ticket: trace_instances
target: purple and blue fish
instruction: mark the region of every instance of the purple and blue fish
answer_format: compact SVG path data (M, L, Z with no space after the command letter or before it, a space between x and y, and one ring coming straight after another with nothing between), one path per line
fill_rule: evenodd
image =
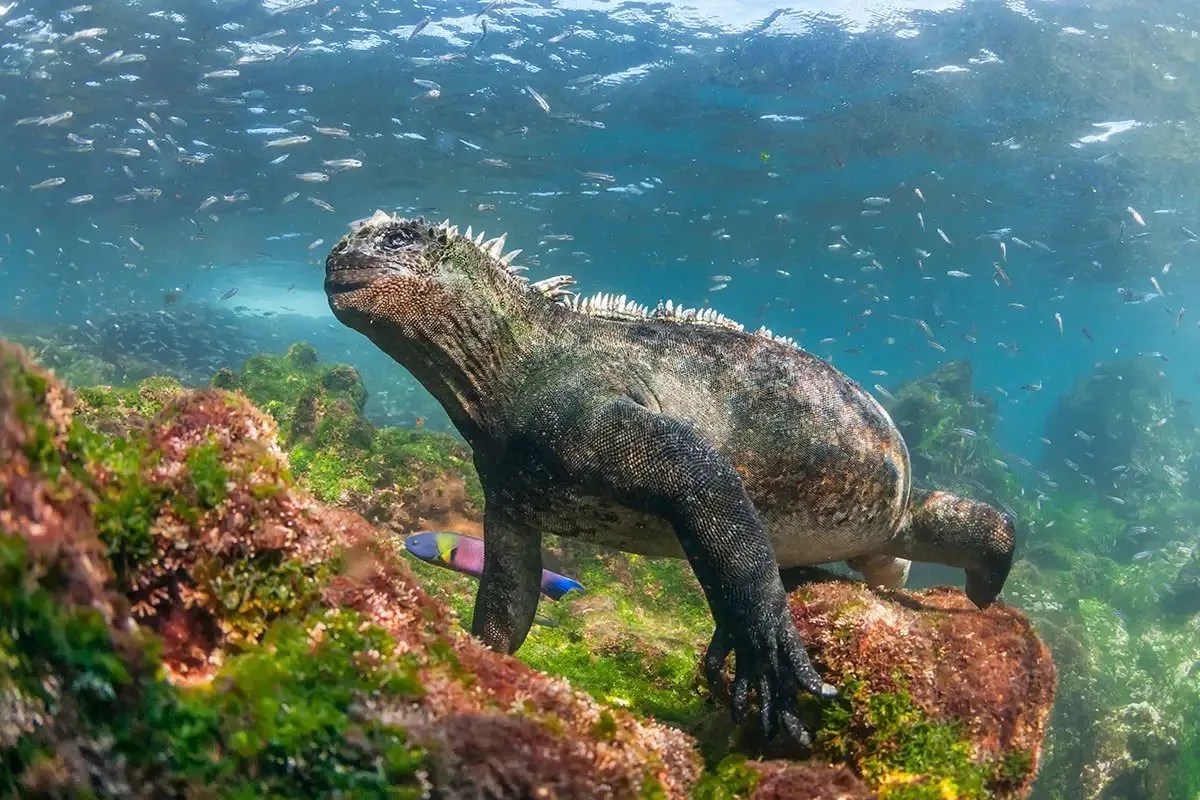
M484 542L476 538L453 533L429 531L412 534L405 539L405 546L408 552L420 560L479 578L483 570ZM543 594L557 601L570 591L583 591L583 587L578 581L543 568L540 588Z

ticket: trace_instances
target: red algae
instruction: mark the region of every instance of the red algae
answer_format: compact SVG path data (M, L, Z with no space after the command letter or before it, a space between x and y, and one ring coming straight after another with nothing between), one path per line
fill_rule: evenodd
M750 800L869 800L878 796L844 765L829 765L814 761L799 764L786 761L765 761L751 764L751 768L760 775L759 780L750 794Z
M862 697L902 695L929 723L953 725L976 761L997 764L997 774L989 779L990 790L1000 796L1023 797L1029 793L1038 766L1040 750L1055 696L1056 672L1049 650L1020 611L999 603L979 611L958 588L938 587L916 592L873 590L860 583L838 580L811 584L793 593L791 607L798 627L826 679L837 685L858 681Z

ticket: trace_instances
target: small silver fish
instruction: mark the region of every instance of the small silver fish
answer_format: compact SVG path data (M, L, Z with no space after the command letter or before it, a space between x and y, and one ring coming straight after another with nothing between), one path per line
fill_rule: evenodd
M418 23L414 27L407 37L406 41L410 41L430 24L432 20L431 16L426 16Z
M530 86L526 84L525 88L527 92L539 107L546 113L550 112L551 108L547 100L540 94Z
M315 132L328 136L342 138L347 138L350 136L350 132L342 128L326 127L318 126L314 125L313 128Z
M265 147L288 147L307 143L311 141L311 136L300 134L276 139L265 142Z

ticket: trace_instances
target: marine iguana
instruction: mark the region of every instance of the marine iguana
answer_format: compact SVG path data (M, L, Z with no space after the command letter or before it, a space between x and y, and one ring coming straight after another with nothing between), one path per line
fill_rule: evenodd
M470 446L484 492L484 561L471 632L494 650L510 653L520 648L534 618L542 576L541 534L572 537L634 553L687 558L700 583L716 623L703 668L711 687L722 688L728 655L736 656L730 708L736 722L745 717L754 690L765 735L772 739L782 725L801 743L809 738L799 716L799 690L830 698L837 692L814 670L788 610L786 585L811 565L845 560L873 584L902 587L912 559L965 568L967 595L981 608L996 600L1010 570L1014 541L1013 520L988 504L912 488L907 446L884 408L858 384L826 362L764 328L754 333L710 309L685 309L669 301L650 308L608 293L580 299L567 275L529 283L504 250L505 236L485 241L481 232L377 213L354 224L327 256L325 288L335 318L363 334L410 372L435 396Z

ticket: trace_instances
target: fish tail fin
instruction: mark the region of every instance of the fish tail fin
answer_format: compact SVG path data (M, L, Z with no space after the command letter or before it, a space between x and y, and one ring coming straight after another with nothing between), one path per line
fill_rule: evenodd
M583 586L577 581L571 578L555 573L548 573L545 576L543 581L542 590L548 597L556 601L560 599L569 592L574 590L583 591Z

